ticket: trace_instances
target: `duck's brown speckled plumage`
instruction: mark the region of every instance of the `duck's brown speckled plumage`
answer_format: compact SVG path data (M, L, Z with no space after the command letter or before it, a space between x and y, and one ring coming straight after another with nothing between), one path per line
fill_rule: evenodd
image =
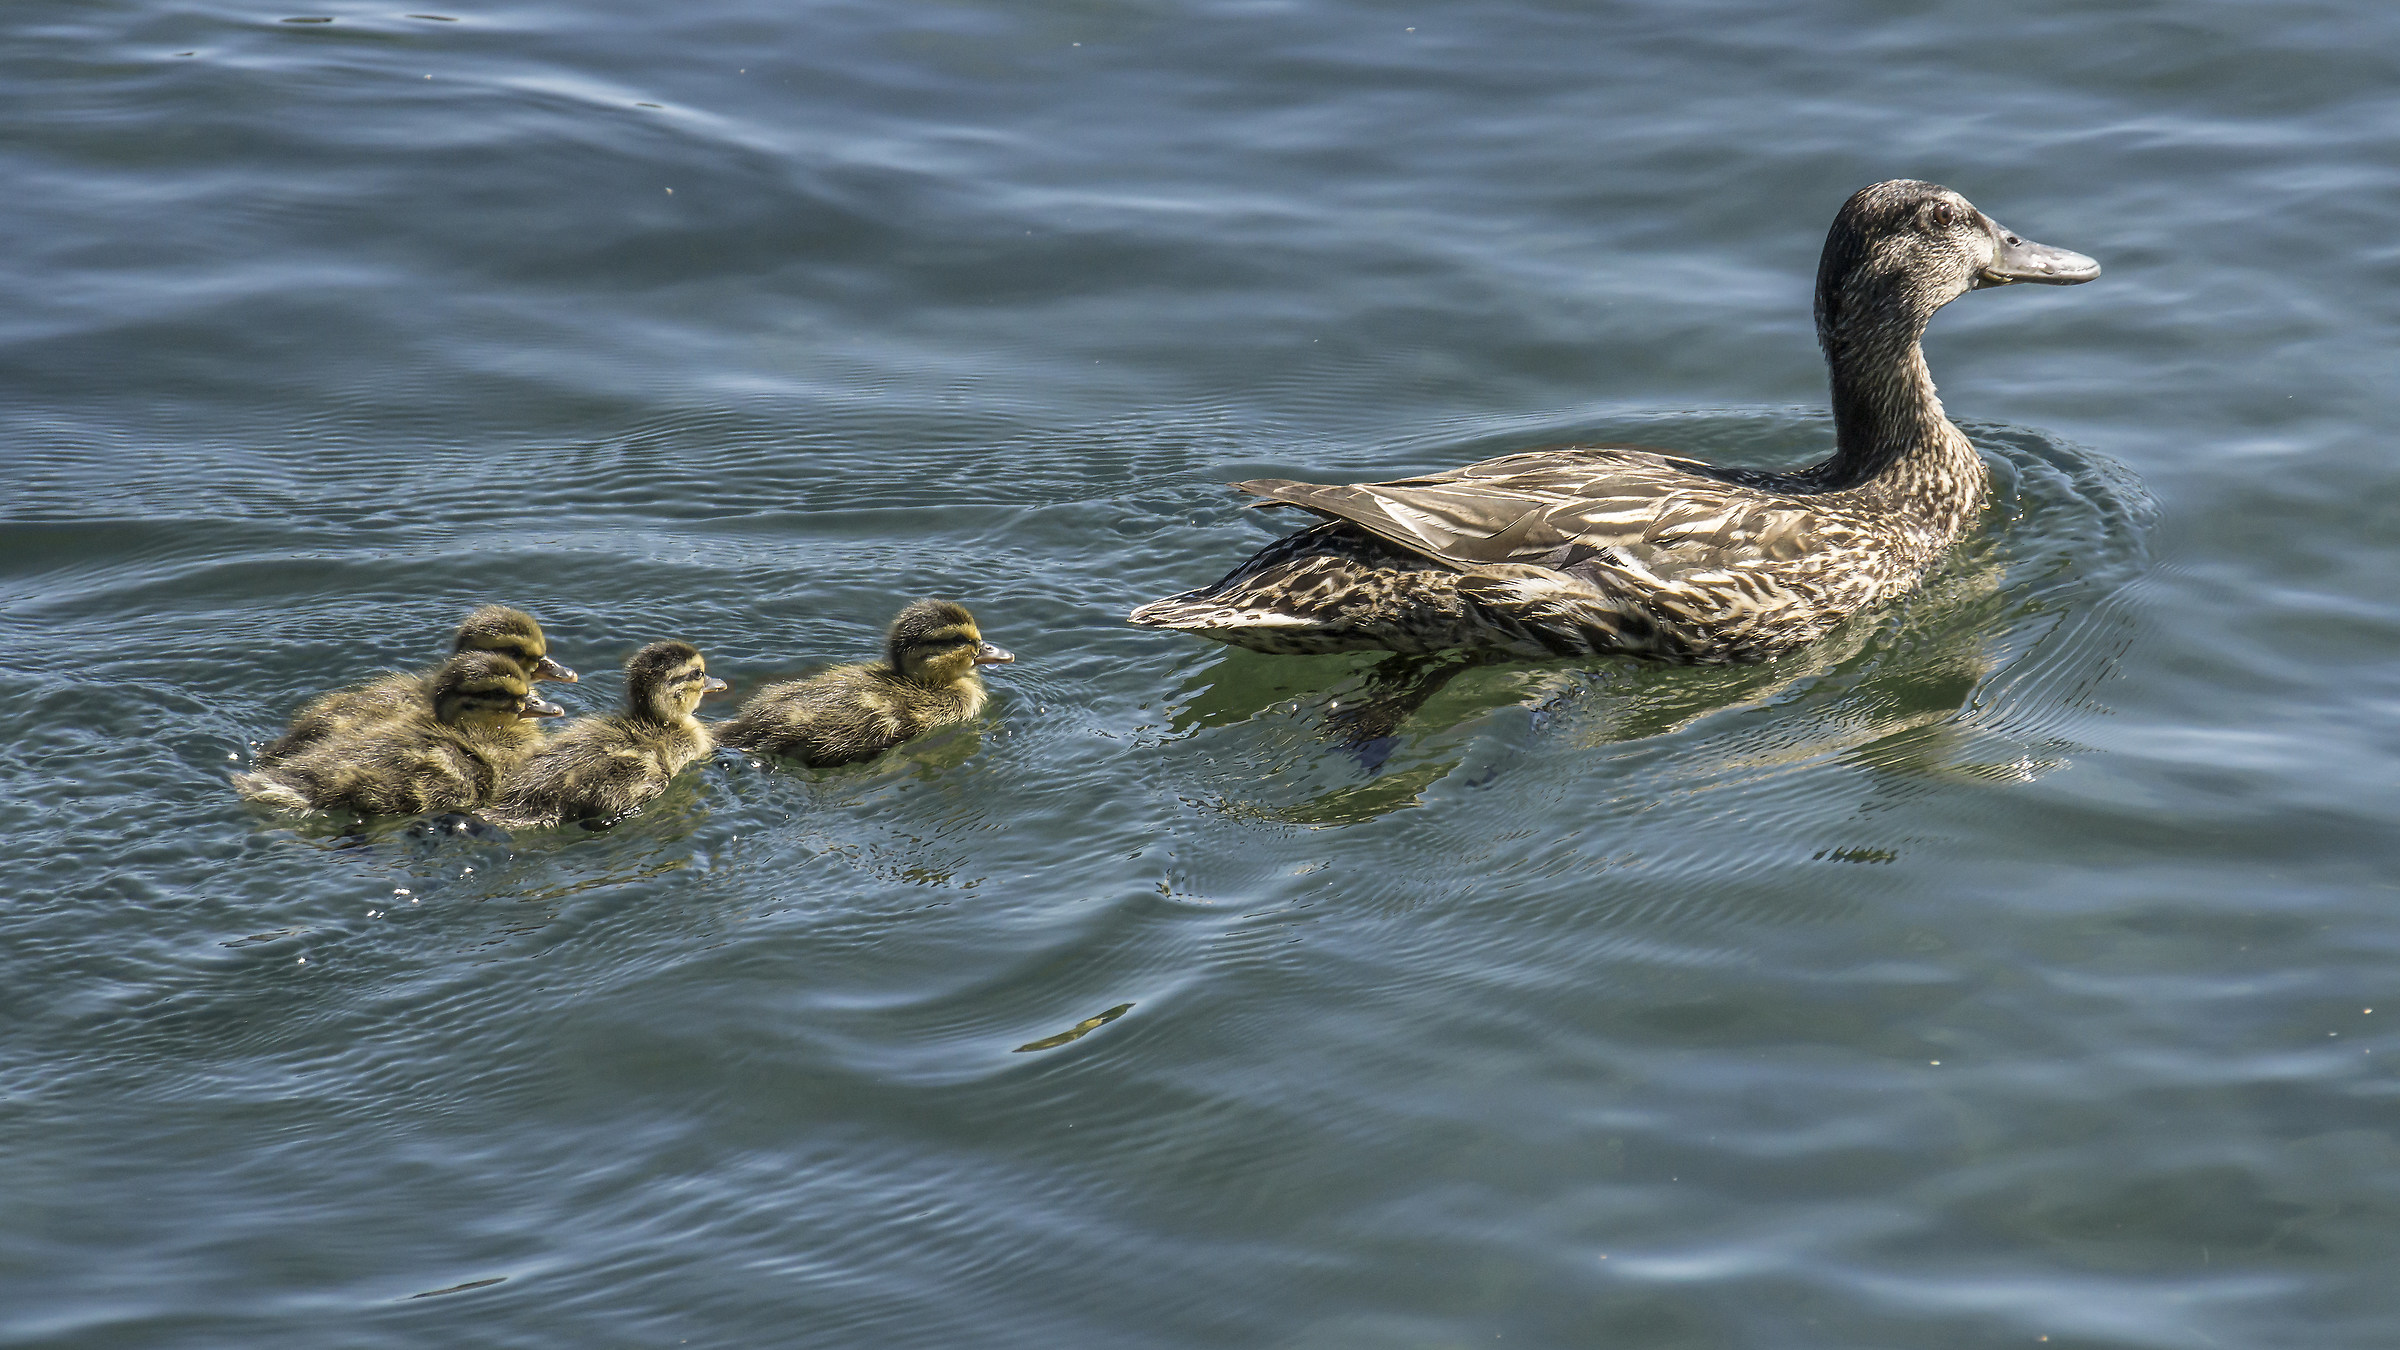
M307 703L295 715L287 732L261 749L257 759L262 766L289 759L330 738L361 729L406 718L427 705L440 668L423 672L387 674L362 685L321 694ZM537 620L523 611L500 605L485 605L468 614L455 635L453 653L480 651L495 654L515 664L526 679L576 681L575 673L547 655L547 640Z
M759 691L736 716L716 729L720 743L740 749L791 757L815 768L869 759L900 743L976 716L986 701L986 691L976 669L981 665L1013 662L1014 656L983 639L971 613L957 603L922 599L904 608L888 629L885 662L837 666L807 679L773 685Z
M532 696L521 666L501 653L467 651L452 658L429 677L427 693L399 716L330 728L308 746L276 762L232 777L236 789L253 802L299 811L346 810L368 815L410 815L471 809L489 797L506 772L542 746L541 733L530 719L559 714L560 708Z
M2090 259L2020 240L1944 187L1898 179L1863 189L1845 204L1829 235L1818 275L1817 324L1831 372L1838 449L1825 462L1791 473L1722 467L1635 446L1581 446L1529 451L1400 482L1340 486L1263 479L1233 485L1271 505L1310 510L1324 522L1271 544L1214 585L1139 607L1130 620L1273 653L1482 651L1531 659L1617 653L1684 663L1754 662L1813 641L1855 610L1910 589L1975 516L1985 489L1984 468L1968 440L1946 419L1918 345L1931 314L1966 290L2024 280L2068 285L2098 274Z
M579 719L560 732L542 750L506 774L484 817L498 825L542 827L571 823L604 824L619 820L662 792L679 772L713 751L712 735L693 714L705 693L726 687L725 682L707 675L701 653L687 643L668 641L647 645L627 660L625 706L621 713Z

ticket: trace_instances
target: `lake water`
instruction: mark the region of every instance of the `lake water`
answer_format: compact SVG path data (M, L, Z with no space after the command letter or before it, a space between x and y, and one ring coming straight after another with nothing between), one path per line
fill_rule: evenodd
M2365 0L1464 4L426 0L438 8L13 0L1 28L0 235L0 863L0 1345L35 1347L1613 1347L1630 1350L2365 1348L2400 1345L2400 467L2400 8ZM1855 187L1898 175L1943 181L2022 234L2102 260L2094 285L1971 294L1934 321L1929 362L1996 472L1990 511L1926 590L1777 665L1717 672L1570 662L1473 670L1367 755L1328 740L1328 715L1374 691L1374 658L1268 658L1123 625L1134 604L1214 578L1290 521L1241 509L1228 480L1388 478L1565 439L1637 440L1728 461L1796 465L1831 444L1808 298L1825 225ZM530 608L599 710L633 647L683 637L741 688L872 650L890 613L916 595L958 598L1016 653L984 719L864 767L815 774L721 756L621 828L483 840L293 824L243 806L224 781L309 693L433 658L474 603Z

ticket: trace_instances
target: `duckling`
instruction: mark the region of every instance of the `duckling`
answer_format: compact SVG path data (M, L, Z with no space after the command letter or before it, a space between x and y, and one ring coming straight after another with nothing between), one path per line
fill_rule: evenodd
M929 731L974 717L986 702L986 692L976 667L1015 661L1013 655L983 639L969 610L948 601L920 600L903 609L889 629L885 662L837 666L808 679L772 685L759 691L734 718L717 728L718 742L740 749L794 757L815 768L864 760Z
M1934 312L1969 291L2020 282L2072 286L2100 275L2092 258L2021 239L1947 187L1896 179L1862 188L1841 208L1825 242L1816 284L1816 330L1830 370L1836 447L1827 460L1792 473L1727 467L1637 447L1600 445L1529 451L1397 482L1332 486L1267 478L1233 485L1268 507L1298 507L1319 521L1266 547L1212 585L1147 603L1128 620L1275 654L1380 650L1419 655L1452 650L1528 659L1622 654L1675 663L1757 662L1816 640L1852 612L1911 589L1978 513L1987 484L1975 447L1944 415L1919 344Z
M578 719L507 776L484 818L506 826L552 826L569 822L606 823L623 817L663 791L676 774L714 749L709 730L692 715L705 693L729 688L725 681L707 675L702 654L688 643L669 641L648 644L626 662L626 708L619 714Z
M363 685L319 695L299 709L286 733L259 751L257 762L264 765L290 758L323 741L353 729L404 718L427 706L436 671L388 674ZM513 661L527 679L577 682L576 673L547 655L546 638L537 620L523 611L499 605L486 605L470 613L457 630L453 652L484 651Z
M539 746L541 737L531 719L561 715L564 709L532 695L521 665L501 653L476 651L457 654L431 675L426 702L393 718L329 729L310 746L274 764L232 777L238 792L253 802L300 811L350 810L369 815L409 815L465 810L488 798L505 773Z

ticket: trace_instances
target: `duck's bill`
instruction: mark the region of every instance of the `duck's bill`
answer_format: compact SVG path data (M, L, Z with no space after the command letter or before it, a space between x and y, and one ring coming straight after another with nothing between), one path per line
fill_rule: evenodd
M2084 283L2099 276L2102 270L2097 261L2085 255L2023 239L1986 217L1998 246L1992 263L1979 271L1971 290L2018 283L2068 285Z
M536 659L533 672L536 679L573 683L579 680L576 672L546 655Z
M1016 659L1013 654L985 640L977 645L974 660L975 665L1014 663Z
M724 692L731 689L730 682L717 677L710 676L704 678L702 688L704 693L711 693Z
M530 698L525 701L518 714L520 719L534 719L564 715L565 709L558 704L537 698Z

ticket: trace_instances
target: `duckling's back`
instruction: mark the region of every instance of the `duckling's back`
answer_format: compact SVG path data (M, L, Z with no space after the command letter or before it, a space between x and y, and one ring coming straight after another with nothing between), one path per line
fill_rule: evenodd
M694 719L671 724L616 715L579 719L506 776L484 816L501 825L543 827L572 822L600 823L617 820L659 794L682 769L708 755L714 746L708 730Z
M262 804L296 810L347 810L369 815L412 815L473 808L492 792L504 767L523 751L459 734L427 717L332 731L314 745L252 773L235 775L232 782L244 797Z
M863 664L835 667L809 679L768 686L753 697L735 718L717 726L718 743L753 752L789 756L813 767L828 767L865 760L930 730L974 716L983 705L985 692L979 680L967 679L948 686L931 687L903 679L884 666Z
M258 762L263 765L291 759L329 741L349 736L374 726L400 720L426 704L429 674L394 672L357 686L320 694L301 707L285 733L259 751Z

